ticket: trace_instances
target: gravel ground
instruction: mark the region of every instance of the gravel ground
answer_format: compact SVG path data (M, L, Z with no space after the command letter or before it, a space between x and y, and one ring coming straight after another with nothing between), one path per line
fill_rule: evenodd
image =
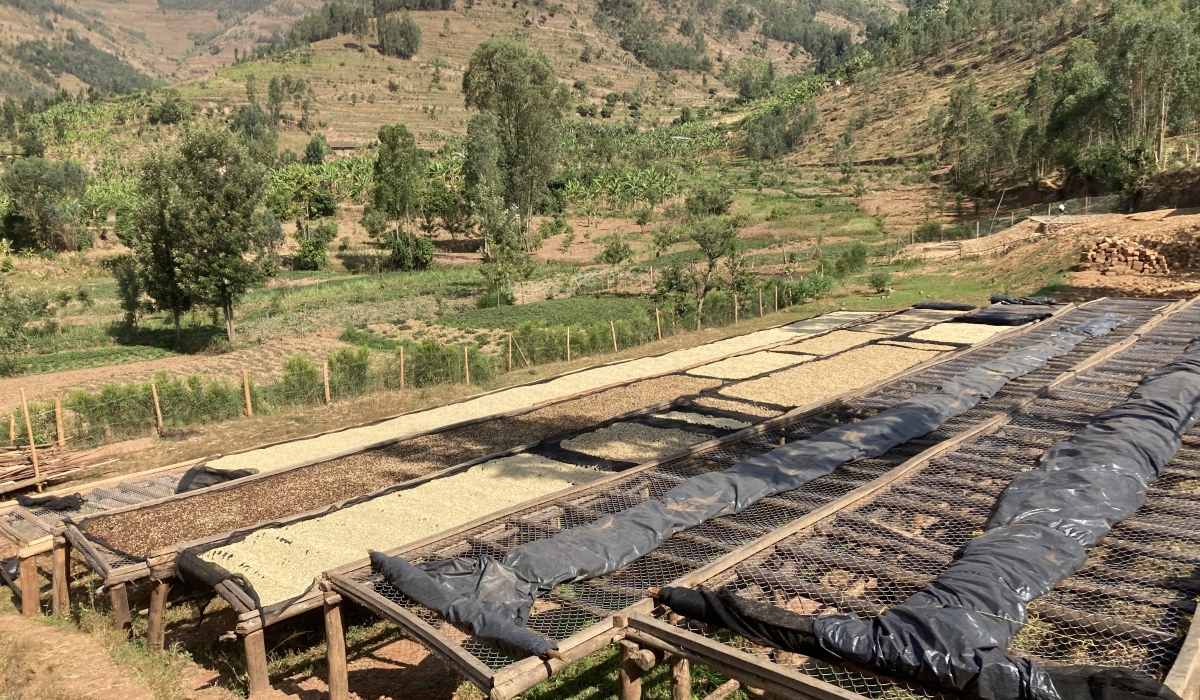
M521 454L480 464L462 473L428 482L414 488L389 494L316 518L276 528L258 530L241 541L205 552L201 558L247 578L263 607L296 597L308 590L321 573L367 556L368 550L388 551L526 501L603 477L606 473L593 469L560 463L533 454Z
M732 397L761 401L783 406L799 406L827 398L890 376L935 356L938 353L902 348L873 345L849 351L831 358L815 361L762 378L748 381L722 389L721 393Z
M692 400L696 405L719 410L729 411L766 418L780 416L782 412L767 407L734 400L706 396Z
M835 331L826 335L789 345L782 348L791 351L808 353L813 355L822 356L834 354L868 342L886 337L886 335L853 331Z
M984 324L966 323L942 323L912 334L912 339L936 342L971 343L977 343L999 333L1009 330L1010 326L993 326Z
M749 423L729 418L712 416L701 414L676 411L672 411L654 415L658 418L682 421L692 424L704 425L729 429L740 429L748 426Z
M119 551L139 556L153 550L301 513L354 497L488 454L580 429L640 408L721 385L719 380L682 376L671 376L652 379L547 406L519 416L498 418L451 430L406 440L384 449L374 450L286 472L223 491L203 492L188 498L86 521L82 528L89 537L105 541Z
M629 422L614 424L562 442L562 448L602 458L641 464L676 452L695 444L709 440L711 436L671 429L656 428L636 423Z
M802 355L766 351L730 358L706 365L689 371L688 373L697 376L715 377L723 379L743 379L805 362L814 358Z
M462 421L529 407L575 393L678 369L739 352L813 335L873 314L869 312L843 312L832 313L779 328L756 332L666 354L578 372L543 383L504 390L469 400L403 416L379 423L224 457L210 462L209 466L219 469L257 468L261 471L281 469L292 465L325 457L405 435L419 433Z

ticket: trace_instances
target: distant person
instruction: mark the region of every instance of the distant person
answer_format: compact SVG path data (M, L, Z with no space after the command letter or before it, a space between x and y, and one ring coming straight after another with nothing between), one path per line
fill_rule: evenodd
M1059 210L1059 214L1060 216L1065 215L1065 209L1066 211L1065 203L1060 203L1058 208Z

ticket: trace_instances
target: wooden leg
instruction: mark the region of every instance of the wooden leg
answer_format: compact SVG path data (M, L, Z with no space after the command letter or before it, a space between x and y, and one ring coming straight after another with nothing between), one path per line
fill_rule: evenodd
M329 700L349 700L348 677L346 650L340 604L332 604L326 603L324 610L327 647L328 678Z
M619 644L620 650L618 673L618 700L641 700L642 692L641 678L644 671L654 666L656 660L652 652L640 649L636 643L626 640L621 640Z
M61 616L70 614L70 607L69 590L70 584L70 556L71 552L70 545L64 540L60 543L56 537L52 554L52 609L54 614Z
M246 662L250 699L270 691L271 687L269 679L264 634L261 629L245 635L244 641L246 656Z
M19 560L19 580L21 591L21 611L23 615L32 616L40 613L40 585L36 561L36 557L32 556Z
M686 658L672 656L670 660L670 672L671 682L670 686L671 700L692 700L690 665Z
M170 583L164 579L156 582L152 590L149 610L147 632L147 648L151 651L160 651L164 648L165 634L165 615L167 599L170 587Z
M113 614L113 622L116 629L122 630L128 635L131 631L131 616L126 583L118 583L108 586L110 601Z

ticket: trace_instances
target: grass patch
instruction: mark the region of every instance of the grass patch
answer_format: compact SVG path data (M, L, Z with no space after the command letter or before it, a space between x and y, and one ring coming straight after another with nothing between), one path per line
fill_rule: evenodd
M70 370L91 368L172 357L178 354L165 349L149 346L119 346L84 350L70 351L15 358L10 365L12 376L49 373Z
M574 297L574 298L550 300L529 304L468 310L442 316L438 321L440 325L461 329L474 329L479 328L512 330L522 323L527 322L538 324L561 325L565 324L582 325L594 322L630 318L641 312L652 313L654 306L649 299L635 297Z

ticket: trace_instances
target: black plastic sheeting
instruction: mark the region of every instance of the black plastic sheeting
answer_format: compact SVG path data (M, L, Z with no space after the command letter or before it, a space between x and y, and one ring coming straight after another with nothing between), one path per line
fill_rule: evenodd
M53 511L76 511L84 504L84 498L78 493L65 496L44 495L40 496L18 495L16 501L21 507L46 509Z
M1018 298L1003 294L992 294L989 301L993 304L1014 304L1037 305L1054 305L1058 303L1053 297L1041 296L1022 297Z
M1019 304L1010 305L1002 304L998 304L986 307L953 319L957 323L975 323L991 325L1016 326L1048 318L1056 312L1055 307L1049 305Z
M955 302L941 301L923 301L912 305L912 309L927 310L971 311L976 309L977 307L973 305Z
M1145 377L1125 403L1106 410L1077 435L1046 450L1037 468L1017 476L998 498L983 534L965 545L957 559L915 596L866 622L851 612L809 618L723 592L662 589L660 598L679 613L766 640L776 646L806 654L849 661L886 674L932 684L987 700L1068 700L1097 697L1177 697L1170 689L1133 671L1119 668L1065 666L1050 668L1004 653L1028 619L1028 602L1046 594L1085 564L1089 552L1114 526L1140 509L1149 487L1182 444L1181 437L1200 419L1200 341L1194 341L1173 363Z
M236 470L224 470L208 467L206 462L194 466L186 471L179 481L175 491L176 494L184 493L202 489L258 474L259 470L251 468Z
M559 584L581 581L610 573L648 554L673 535L713 518L737 514L765 497L794 490L850 461L878 456L896 446L926 434L991 397L1007 383L1043 366L1049 359L1066 354L1084 340L1106 334L1133 319L1107 313L1082 324L1050 333L1044 340L975 367L949 381L937 391L913 397L860 422L833 427L806 440L794 442L721 471L696 476L667 491L659 500L649 500L591 523L516 547L501 563L485 555L412 564L377 552L371 554L372 561L392 586L469 632L511 653L542 656L557 645L524 629L534 600Z

